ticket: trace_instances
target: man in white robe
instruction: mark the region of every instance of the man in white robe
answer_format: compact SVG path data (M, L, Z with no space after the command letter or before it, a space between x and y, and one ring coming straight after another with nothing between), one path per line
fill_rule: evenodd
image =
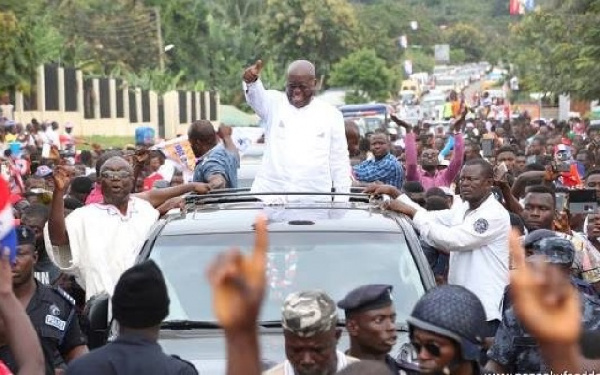
M243 76L246 100L262 120L265 131L266 148L261 169L257 174L252 187L252 192L331 192L348 193L351 185L349 170L350 166L343 115L338 109L314 97L316 82L314 64L304 60L295 61L288 67L286 93L265 89L260 79L262 61L258 60L256 64L246 69Z

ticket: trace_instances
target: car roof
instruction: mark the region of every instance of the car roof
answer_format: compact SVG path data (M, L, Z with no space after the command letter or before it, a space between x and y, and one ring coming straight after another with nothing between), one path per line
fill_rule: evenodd
M284 206L268 206L261 202L241 202L239 203L218 203L203 205L180 214L170 215L161 232L160 236L172 236L202 234L222 233L249 232L253 230L252 225L259 213L265 213L269 219L269 232L294 232L318 231L327 232L331 231L388 232L403 233L398 221L406 221L404 217L381 210L373 204L358 202L314 203L289 203Z

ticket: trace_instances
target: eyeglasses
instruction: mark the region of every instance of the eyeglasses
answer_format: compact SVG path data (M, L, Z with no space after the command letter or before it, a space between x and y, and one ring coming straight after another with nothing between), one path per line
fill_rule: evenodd
M127 171L105 171L101 173L101 176L106 179L115 180L121 180L127 178L131 176L131 173Z
M306 84L291 83L287 83L287 88L291 90L293 90L297 88L303 91L308 89L310 87Z
M423 349L423 348L430 354L435 357L439 357L441 354L441 347L437 344L433 342L430 342L423 344L413 342L411 343L415 351L415 354L419 354Z

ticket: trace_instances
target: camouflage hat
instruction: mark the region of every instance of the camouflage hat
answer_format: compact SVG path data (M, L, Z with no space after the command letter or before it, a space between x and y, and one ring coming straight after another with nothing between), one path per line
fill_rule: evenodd
M290 294L283 303L282 312L282 325L284 329L291 332L300 337L311 337L318 333L329 331L337 325L337 314L335 302L324 292L315 290L316 291L306 291Z

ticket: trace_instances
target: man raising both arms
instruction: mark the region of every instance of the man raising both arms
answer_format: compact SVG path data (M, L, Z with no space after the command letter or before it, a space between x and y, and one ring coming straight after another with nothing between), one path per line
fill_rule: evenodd
M334 107L314 97L316 81L314 65L305 59L292 62L288 68L285 94L277 91L265 89L260 79L262 61L258 60L254 65L246 69L243 76L246 100L259 116L264 124L266 148L261 169L258 173L252 187L252 192L283 192L287 191L306 192L331 192L333 188L337 192L348 192L351 185L350 174L350 164L343 115Z

